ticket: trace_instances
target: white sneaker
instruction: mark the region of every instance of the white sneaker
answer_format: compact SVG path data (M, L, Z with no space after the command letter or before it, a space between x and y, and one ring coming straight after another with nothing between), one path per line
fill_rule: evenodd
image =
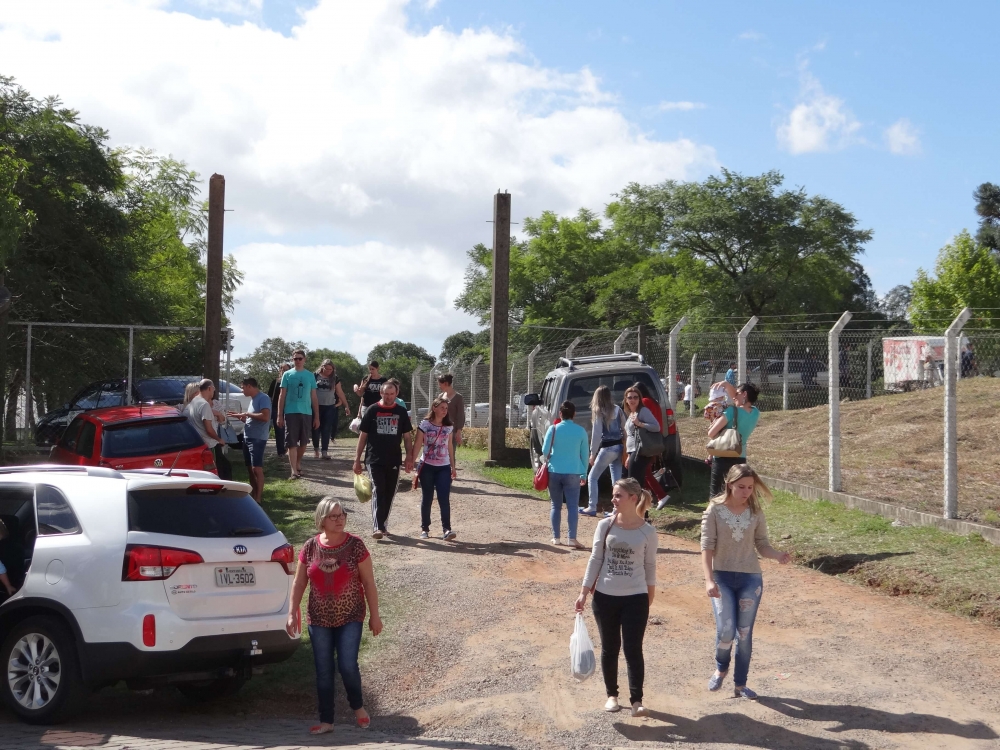
M378 530L374 530L372 534L372 538L377 540L382 539L384 535L382 531Z
M659 501L656 507L657 510L662 510L668 504L670 500L670 496L666 495L664 498Z
M607 712L615 712L620 711L621 707L616 696L610 696L607 700L604 709Z
M448 541L454 540L457 535L454 531L448 529L443 536L443 540Z
M649 716L649 710L640 703L634 703L631 707L631 717L642 717Z
M551 544L556 545L561 545L561 543L560 538L556 537L551 539Z
M429 539L429 533L426 531L422 531L419 536L420 539Z

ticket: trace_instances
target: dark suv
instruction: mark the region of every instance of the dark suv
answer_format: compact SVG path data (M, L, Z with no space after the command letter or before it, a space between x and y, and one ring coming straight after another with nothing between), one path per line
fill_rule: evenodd
M546 430L558 416L559 405L566 400L573 402L576 408L575 422L586 429L589 440L592 424L590 405L594 391L601 385L607 386L611 391L613 401L620 406L626 389L637 382L642 383L661 406L665 450L662 459L677 479L681 478L680 458L681 454L680 437L677 432L673 411L657 372L645 363L641 355L633 353L616 355L601 355L571 359L561 358L558 367L546 375L540 394L526 394L522 402L532 408L528 420L530 431L530 445L532 464L537 468L541 461L541 447Z

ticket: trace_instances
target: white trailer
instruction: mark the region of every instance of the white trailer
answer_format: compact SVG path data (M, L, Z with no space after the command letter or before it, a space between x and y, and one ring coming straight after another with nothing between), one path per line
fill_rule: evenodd
M919 387L937 386L943 383L945 340L944 336L901 336L883 338L883 359L884 387L886 391L907 391ZM962 336L959 347L965 346L969 340Z

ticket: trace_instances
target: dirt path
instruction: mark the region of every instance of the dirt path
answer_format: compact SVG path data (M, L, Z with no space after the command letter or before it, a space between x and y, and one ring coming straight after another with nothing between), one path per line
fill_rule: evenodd
M761 695L759 702L732 699L728 689L709 695L704 685L712 670L713 623L701 582L697 545L673 537L660 535L659 584L645 643L647 720L603 712L604 692L599 674L579 685L568 676L568 642L573 620L572 609L588 554L549 545L548 505L463 472L453 492L452 511L457 542L419 541L419 504L416 493L400 492L392 512L389 539L370 544L381 573L380 585L405 603L401 620L387 623L396 637L364 675L380 730L519 747L623 747L678 742L694 747L827 748L1000 748L1000 631L872 593L808 569L765 563L765 595L758 619L750 683ZM332 462L310 462L307 474L317 478L315 489L347 499L351 531L369 533L370 513L353 498L345 444ZM581 517L580 540L592 539L595 520ZM588 611L588 624L596 643L596 628ZM626 684L623 660L619 682ZM436 510L434 532L441 535Z

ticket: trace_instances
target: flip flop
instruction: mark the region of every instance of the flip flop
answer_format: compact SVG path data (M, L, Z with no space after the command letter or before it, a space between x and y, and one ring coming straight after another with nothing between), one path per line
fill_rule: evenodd
M332 733L334 730L334 725L325 725L321 724L312 726L309 730L310 734L316 735L328 733Z
M356 718L356 723L358 727L362 729L366 729L370 727L371 720L370 716L362 718Z

